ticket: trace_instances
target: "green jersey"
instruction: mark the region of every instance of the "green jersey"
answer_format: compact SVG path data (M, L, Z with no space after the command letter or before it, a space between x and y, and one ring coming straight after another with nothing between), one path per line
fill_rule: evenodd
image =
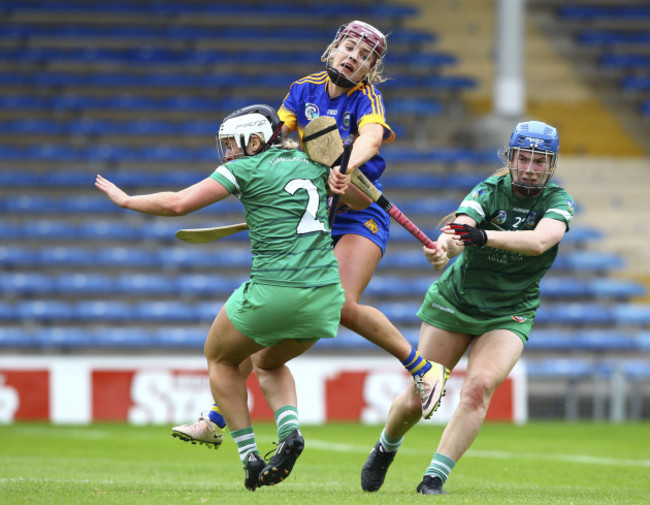
M540 303L539 281L552 265L557 255L558 248L557 244L540 255L534 256L487 247L466 247L458 259L441 277L437 283L439 291L464 314L485 318L536 310ZM474 219L480 229L515 231L533 229L542 218L550 218L564 222L568 228L575 211L573 199L564 189L550 182L540 196L529 198L520 197L511 188L511 175L490 177L476 186L461 203L456 213L465 214Z
M240 158L217 168L211 177L220 183L241 200L245 210L245 219L250 229L251 248L253 256L251 278L254 282L281 286L314 287L340 283L338 264L333 252L333 245L328 224L327 196L326 188L329 171L326 166L312 161L303 152L274 148L254 156Z

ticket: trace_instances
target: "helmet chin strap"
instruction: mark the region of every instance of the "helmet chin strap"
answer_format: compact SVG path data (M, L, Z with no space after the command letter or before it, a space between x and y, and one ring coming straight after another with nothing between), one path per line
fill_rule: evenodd
M520 196L528 198L529 197L533 197L537 196L541 193L544 188L538 186L532 187L534 186L529 186L513 182L513 186L515 190Z
M337 86L347 89L350 89L356 86L357 84L343 76L342 73L334 69L328 64L327 69L328 76L331 82Z

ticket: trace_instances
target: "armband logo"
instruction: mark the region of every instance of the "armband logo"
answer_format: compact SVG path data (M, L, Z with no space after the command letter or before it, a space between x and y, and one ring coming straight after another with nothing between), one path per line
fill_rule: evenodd
M571 200L567 200L567 208L571 216L573 216L575 213L575 203Z
M474 190L469 196L468 198L471 199L478 199L483 193L483 191L481 190Z

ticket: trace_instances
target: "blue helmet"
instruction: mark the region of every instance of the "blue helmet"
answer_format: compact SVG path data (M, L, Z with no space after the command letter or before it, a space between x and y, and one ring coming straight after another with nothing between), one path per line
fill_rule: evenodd
M559 149L559 138L557 129L545 123L537 121L519 122L515 127L512 133L509 144L509 148L517 148L542 150L553 153L557 156Z
M510 138L508 149L506 153L508 164L512 178L513 189L522 196L529 197L536 196L541 193L553 175L557 163L559 148L559 138L557 129L545 123L538 121L519 122L515 127ZM522 156L521 151L528 154Z

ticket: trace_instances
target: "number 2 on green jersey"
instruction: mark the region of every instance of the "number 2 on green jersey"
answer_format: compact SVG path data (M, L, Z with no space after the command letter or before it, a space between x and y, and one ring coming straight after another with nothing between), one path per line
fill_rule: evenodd
M320 197L317 188L311 180L305 179L295 179L288 182L283 189L293 196L300 189L307 191L308 198L307 205L296 230L298 234L304 234L316 232L323 232L327 230L325 224L317 219L318 210L320 205Z

